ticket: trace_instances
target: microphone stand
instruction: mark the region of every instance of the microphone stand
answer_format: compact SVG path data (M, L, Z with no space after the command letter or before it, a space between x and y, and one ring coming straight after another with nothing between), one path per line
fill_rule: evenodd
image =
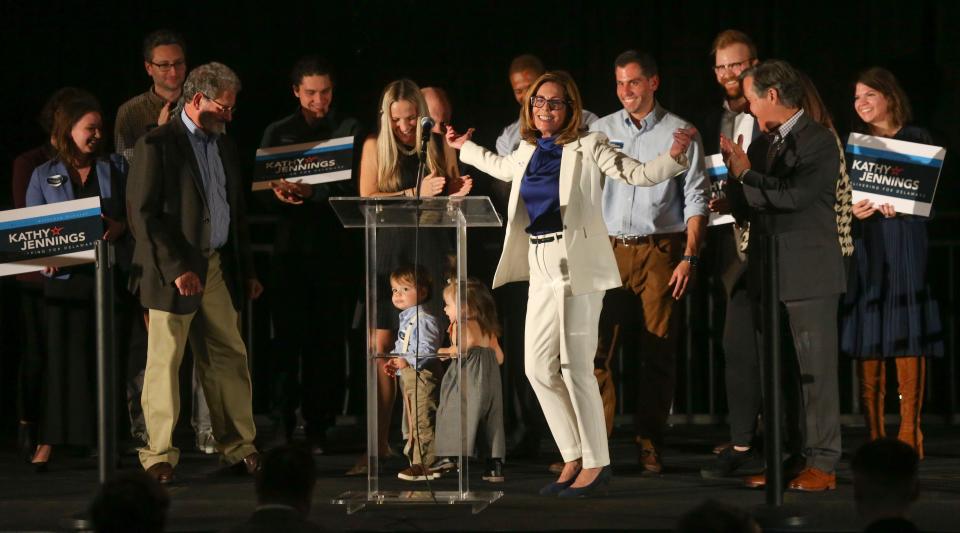
M417 175L415 196L418 201L421 199L421 192L422 182L426 175L427 163L427 153L428 145L431 139L430 134L430 130L426 129L420 136L420 149L418 153L418 170Z

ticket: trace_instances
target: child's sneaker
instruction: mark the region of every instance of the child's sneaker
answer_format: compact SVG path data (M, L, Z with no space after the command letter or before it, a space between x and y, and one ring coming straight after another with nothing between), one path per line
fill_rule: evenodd
M437 479L440 477L440 473L429 469L420 464L412 464L411 466L398 473L398 478L407 481L421 481Z
M496 483L504 482L505 479L502 472L503 464L501 459L495 459L497 458L488 460L487 466L482 475L482 479L489 482Z

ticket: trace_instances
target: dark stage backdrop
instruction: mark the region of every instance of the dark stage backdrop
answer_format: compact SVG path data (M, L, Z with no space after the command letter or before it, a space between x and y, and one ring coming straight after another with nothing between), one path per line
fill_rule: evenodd
M46 96L64 84L88 88L101 99L109 125L119 104L149 86L140 55L141 37L157 27L172 27L186 35L190 66L217 59L236 69L245 86L239 98L240 111L230 129L251 159L265 125L296 108L288 83L289 66L303 53L327 55L339 72L334 106L374 128L379 90L392 79L408 76L420 84L445 86L453 100L455 125L477 127L477 139L489 147L503 126L516 118L517 109L505 78L510 58L525 51L539 55L549 67L570 70L579 84L588 108L602 116L620 108L614 92L612 60L621 51L632 46L653 52L661 64L662 84L657 96L666 107L695 122L703 110L720 102L708 50L715 33L726 28L740 28L755 38L762 58L784 58L808 72L821 91L843 130L852 110L851 79L860 68L879 64L891 68L904 84L916 108L917 122L932 129L951 148L957 147L960 100L960 46L956 32L960 9L955 2L916 1L895 3L862 0L850 2L535 2L329 2L200 1L190 2L28 2L3 0L0 28L3 54L3 103L0 107L0 144L4 153L1 170L6 176L12 156L37 144L41 137L34 119ZM10 200L6 187L0 199Z
M617 110L612 59L627 47L650 50L660 61L662 84L657 96L665 106L695 123L705 110L721 103L709 53L712 37L725 28L739 28L755 38L762 58L784 58L807 72L819 88L844 133L852 112L852 78L859 69L880 64L894 71L913 100L918 124L928 127L948 148L947 165L937 196L938 217L931 225L931 234L948 234L957 221L957 159L960 155L960 44L956 26L960 18L960 3L923 0L895 3L869 0L839 1L694 2L688 1L529 2L299 1L194 1L190 2L34 1L0 0L0 49L3 53L0 115L0 208L10 208L9 173L13 156L42 142L35 118L46 97L65 84L88 88L101 99L109 131L119 104L148 87L140 50L143 35L162 26L176 29L186 36L190 66L217 59L235 69L243 81L238 113L229 128L251 163L264 126L297 108L288 83L289 68L298 56L312 52L327 56L339 73L334 103L341 115L354 115L368 128L375 128L377 99L384 84L398 77L410 77L420 84L445 86L453 100L455 126L477 128L476 140L490 148L503 126L516 119L517 110L505 73L511 58L525 51L539 55L550 68L569 70L579 84L587 107L602 116ZM8 398L13 376L9 358L2 359L3 398ZM5 352L17 336L2 325ZM0 315L6 321L14 309Z

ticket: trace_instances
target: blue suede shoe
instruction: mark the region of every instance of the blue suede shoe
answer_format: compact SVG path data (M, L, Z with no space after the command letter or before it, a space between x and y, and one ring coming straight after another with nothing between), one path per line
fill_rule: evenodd
M558 498L584 498L596 495L601 492L605 494L612 476L612 471L610 465L605 465L593 482L586 486L578 488L567 487L558 493Z
M539 494L542 496L556 496L570 487L576 479L576 475L567 481L561 482L554 482L547 485L540 489Z

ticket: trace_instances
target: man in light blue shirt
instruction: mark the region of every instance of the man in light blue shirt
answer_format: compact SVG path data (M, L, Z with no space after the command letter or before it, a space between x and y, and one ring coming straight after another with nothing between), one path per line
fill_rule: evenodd
M636 187L613 180L605 181L603 196L603 213L624 286L607 292L601 316L598 355L606 354L615 347L617 325L640 317L644 326L639 335L640 374L635 385L638 393L635 420L640 463L646 472L659 473L662 468L658 450L662 447L663 434L674 395L677 321L673 319L675 304L685 293L697 267L699 250L705 231L708 214L709 184L705 175L701 140L698 135L685 154L690 162L688 170L672 179L652 187ZM641 161L647 161L670 149L675 129L692 125L661 107L654 97L660 81L656 62L650 55L631 50L620 54L615 61L616 88L624 109L595 121L589 129L605 133L625 154Z

